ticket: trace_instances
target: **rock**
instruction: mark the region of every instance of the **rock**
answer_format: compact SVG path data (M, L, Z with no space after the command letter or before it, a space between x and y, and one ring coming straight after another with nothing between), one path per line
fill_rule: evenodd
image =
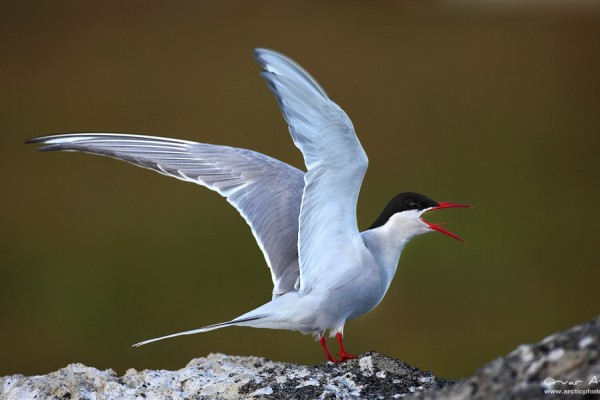
M436 391L423 392L410 397L410 399L435 400L490 399L500 400L509 399L545 400L571 398L600 399L600 316L596 319L550 336L535 344L521 345L506 356L495 360L483 366L470 377L451 387ZM571 397L576 394L580 397Z
M423 372L400 361L385 357L376 353L365 353L358 359L339 364L325 363L314 366L301 366L270 361L265 358L228 356L221 354L212 354L205 358L194 359L184 368L177 371L155 370L137 371L131 368L121 378L112 370L101 371L79 364L72 364L62 369L44 376L26 377L19 375L5 377L0 380L1 393L0 398L8 400L37 399L129 399L148 400L169 398L174 399L192 399L203 398L218 399L269 398L280 399L285 398L304 399L327 398L350 399L387 399L430 388L440 388L452 382L436 379L431 372Z
M534 345L522 345L505 357L497 359L479 369L473 376L459 382L436 378L431 372L424 372L400 361L371 352L341 364L325 363L314 366L303 366L275 362L256 357L242 357L212 354L205 358L194 359L184 368L177 371L155 370L137 371L131 368L121 377L111 370L102 371L79 364L72 364L48 375L28 377L17 375L0 378L0 400L42 399L125 399L151 400L156 399L238 399L243 398L292 399L388 399L401 397L408 399L562 399L567 392L550 394L549 390L572 390L576 394L588 394L582 398L600 398L600 318L553 335Z

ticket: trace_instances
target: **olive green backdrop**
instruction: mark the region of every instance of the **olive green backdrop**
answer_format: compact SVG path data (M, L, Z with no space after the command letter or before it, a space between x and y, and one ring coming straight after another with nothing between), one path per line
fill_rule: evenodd
M529 2L525 7L438 2L144 1L3 3L0 7L0 150L1 195L0 200L0 374L42 374L74 362L124 372L128 367L173 369L212 352L260 356L297 363L318 363L325 358L313 338L293 332L232 328L131 348L131 344L148 338L228 320L270 299L271 282L265 262L245 222L220 196L203 188L112 160L83 154L39 153L22 143L29 137L62 132L124 132L167 136L254 149L303 168L301 156L292 143L280 112L251 55L254 46L272 47L292 57L310 71L352 119L370 161L358 207L359 226L367 228L391 196L402 191L418 191L441 201L472 203L475 209L441 211L429 217L432 221L452 221L451 229L469 241L467 246L437 233L421 237L408 244L389 292L377 310L346 325L346 343L350 352L379 351L445 377L459 377L518 346L593 317L600 312L598 249L598 135L600 124L600 10L580 4L574 7Z

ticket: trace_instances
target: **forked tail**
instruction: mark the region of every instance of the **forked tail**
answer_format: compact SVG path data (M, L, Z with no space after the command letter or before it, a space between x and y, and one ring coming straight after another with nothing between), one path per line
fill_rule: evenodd
M133 347L137 347L153 342L174 337L178 336L195 334L226 327L231 326L240 325L244 325L245 323L261 319L267 316L267 313L262 315L251 316L245 318L235 319L231 321L216 324L207 326L193 330L186 331L155 338L140 342L133 345Z

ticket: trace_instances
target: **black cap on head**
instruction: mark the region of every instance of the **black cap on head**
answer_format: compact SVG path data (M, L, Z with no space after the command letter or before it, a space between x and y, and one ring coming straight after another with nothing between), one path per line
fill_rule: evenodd
M410 210L423 210L429 208L438 206L439 203L421 194L410 192L404 192L397 195L390 200L380 215L368 229L373 229L382 226L389 220L391 216L399 212Z

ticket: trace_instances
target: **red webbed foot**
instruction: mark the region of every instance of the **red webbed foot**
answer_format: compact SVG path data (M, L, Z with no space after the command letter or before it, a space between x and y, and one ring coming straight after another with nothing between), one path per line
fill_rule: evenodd
M323 349L328 360L332 362L337 363L352 359L358 358L358 356L347 353L344 347L342 335L339 331L336 335L336 338L339 344L340 350L338 354L341 358L339 360L333 357L329 351L326 344L325 338L322 335L319 340L319 341Z

